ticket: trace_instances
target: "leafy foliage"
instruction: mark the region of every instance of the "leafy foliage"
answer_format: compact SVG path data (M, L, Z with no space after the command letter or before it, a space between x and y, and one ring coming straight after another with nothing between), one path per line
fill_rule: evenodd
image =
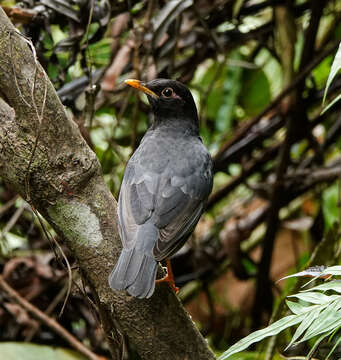
M5 359L12 360L17 360L21 359L34 360L41 358L48 360L85 360L85 357L75 352L68 349L60 348L55 348L48 346L39 345L26 343L6 342L2 342L0 345L0 356Z
M341 41L337 52L334 59L326 85L323 100L323 104L325 103L326 97L331 83L341 68ZM333 105L338 101L341 99L341 94L339 94L331 103L327 105L324 111L326 111Z
M300 324L293 335L291 340L287 347L288 348L320 335L319 341L329 336L341 327L341 294L341 282L337 279L324 284L318 285L308 290L302 290L300 293L290 296L303 302L297 302L287 301L287 306L293 314L284 317L265 328L252 333L235 344L219 357L219 360L230 359L232 355L245 349L254 343L262 340L268 337L276 335L286 329L295 325ZM318 277L326 275L341 275L341 266L333 266L325 269L317 275ZM327 290L338 294L324 295ZM333 348L328 356L332 353Z

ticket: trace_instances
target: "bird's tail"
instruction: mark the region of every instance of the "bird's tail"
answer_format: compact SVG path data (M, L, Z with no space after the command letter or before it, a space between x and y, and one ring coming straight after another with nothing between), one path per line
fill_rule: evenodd
M131 248L123 248L117 263L109 277L109 284L111 288L118 290L127 290L130 295L139 298L148 298L153 294L155 287L155 281L157 270L157 263L153 256L152 250L157 239L157 233L154 225L150 224L146 226L144 225L140 226L137 232L135 245Z

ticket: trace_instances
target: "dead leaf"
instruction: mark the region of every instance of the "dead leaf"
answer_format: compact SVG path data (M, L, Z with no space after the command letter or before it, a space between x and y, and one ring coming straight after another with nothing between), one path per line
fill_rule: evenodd
M130 59L130 55L135 45L134 40L130 39L120 48L117 54L109 68L107 70L101 84L102 89L106 91L112 91L115 87L116 80L121 74L123 70L128 63Z

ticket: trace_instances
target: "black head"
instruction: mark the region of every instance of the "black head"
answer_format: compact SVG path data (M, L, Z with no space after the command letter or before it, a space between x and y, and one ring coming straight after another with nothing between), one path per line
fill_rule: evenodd
M181 119L185 121L189 121L197 125L198 125L198 118L196 106L191 93L185 85L178 81L166 79L156 79L146 83L143 83L137 80L126 80L125 82L129 85L134 87L146 93L153 112L155 115L156 119L168 119L166 118L175 119Z

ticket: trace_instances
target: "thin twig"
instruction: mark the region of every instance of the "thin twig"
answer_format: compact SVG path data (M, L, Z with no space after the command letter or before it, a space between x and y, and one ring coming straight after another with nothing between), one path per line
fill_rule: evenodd
M54 243L60 252L61 253L66 265L68 274L68 288L63 305L59 314L59 318L62 315L68 299L70 295L71 291L72 283L72 273L70 264L62 248L58 242L55 238L55 237L51 236L45 226L39 213L32 206L32 210L38 219L39 222L46 238L48 239L50 243Z
M19 86L18 81L16 74L15 65L14 60L11 65L12 65L12 69L14 78L14 81L20 97L23 101L28 107L32 107L31 106L26 100L23 96ZM11 38L12 32L9 32L9 42L10 46L9 47L10 57L13 58L12 51L12 42Z
M211 29L201 15L197 8L195 4L195 2L193 2L192 9L195 15L198 19L202 26L205 30L209 37L212 41L217 50L217 53L225 53L224 49L220 43L213 29Z
M55 308L63 298L66 292L67 292L68 286L63 286L61 290L59 292L54 298L45 311L46 316L47 315L50 315ZM25 342L30 342L40 328L40 323L37 323L36 326L32 327L32 328L28 333L25 338Z
M98 94L99 89L94 85L93 81L92 62L93 64L91 53L89 47L89 33L92 20L93 16L94 6L94 0L91 0L90 4L90 8L88 22L87 24L85 36L86 40L86 45L88 52L88 57L89 61L87 62L86 62L88 70L89 84L89 91L88 93L89 97L87 106L84 108L88 111L86 111L87 123L91 129L92 123L95 111L95 99L97 92Z
M23 202L21 206L17 209L4 228L3 229L1 233L1 237L4 238L6 235L12 228L16 223L25 209L26 207L26 202Z
M36 85L36 78L38 66L38 62L36 52L33 44L31 40L22 34L16 29L13 33L21 37L29 46L32 52L34 60L35 67L34 68L33 82L31 90L31 99L33 107L35 111L38 122L38 127L35 140L34 146L29 159L28 166L26 171L25 180L25 193L26 201L30 202L29 182L30 176L30 170L37 147L40 135L47 94L47 87L48 81L46 73L42 71L45 81L44 95L40 114L36 103L34 94ZM22 99L29 108L31 108L31 104L30 104L23 98L17 79L15 69L13 64L13 69L16 86ZM10 53L12 57L12 43L10 40Z
M210 94L214 86L221 76L223 69L226 64L227 55L224 55L224 59L222 61L218 62L218 65L213 77L209 84L203 93L203 96L200 97L200 101L199 118L202 123L203 126L206 126L206 117L207 116L203 117L203 113L207 103L209 94Z
M101 358L89 349L83 345L80 341L71 334L63 327L52 318L47 315L40 310L25 299L8 284L4 279L2 275L0 275L0 288L4 291L14 300L23 307L29 312L36 318L68 342L71 346L91 360L98 360Z
M224 161L224 153L230 146L238 141L244 137L253 126L257 123L270 111L278 105L279 105L283 98L285 98L291 91L295 90L298 84L305 79L308 74L326 57L336 49L339 45L339 41L335 41L326 50L322 52L314 59L295 77L294 81L283 90L262 112L239 129L235 133L219 150L219 151L214 158L215 162L219 162Z
M7 212L15 203L19 197L19 195L16 195L12 198L2 206L1 205L0 212L0 219L1 217L1 216Z
M279 150L281 143L279 143L267 149L263 152L262 156L257 159L252 159L245 164L242 169L241 174L234 177L224 186L211 194L206 205L206 209L210 209L213 206L219 201L225 197L238 186L247 180L248 177L257 171L261 169L264 164L276 156Z

